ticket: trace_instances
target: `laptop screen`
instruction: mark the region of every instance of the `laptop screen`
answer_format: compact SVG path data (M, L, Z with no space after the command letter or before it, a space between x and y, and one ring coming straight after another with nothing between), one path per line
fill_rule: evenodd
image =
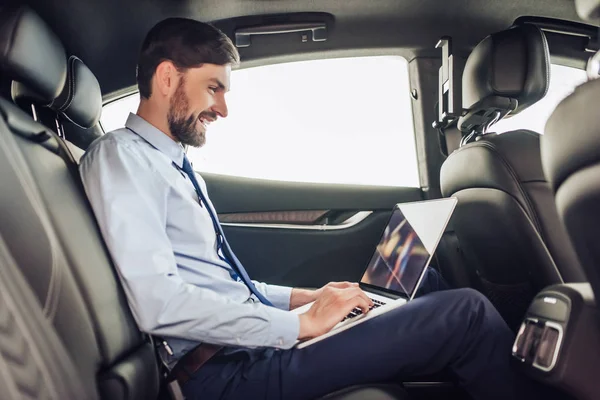
M413 228L400 209L396 208L393 212L390 220L381 238L362 278L361 283L367 284L392 291L399 294L403 297L410 297L418 283L424 269L430 258L430 254Z
M457 202L456 198L446 198L408 203L397 204L360 282L372 286L389 291L406 298L412 299L433 253L434 253Z

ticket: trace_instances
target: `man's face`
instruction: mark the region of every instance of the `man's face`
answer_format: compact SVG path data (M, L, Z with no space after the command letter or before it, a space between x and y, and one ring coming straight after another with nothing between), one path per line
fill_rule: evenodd
M167 117L170 131L174 138L183 144L195 147L201 147L206 141L206 131L209 124L220 117L225 118L228 112L224 94L229 90L231 66L227 65L223 66L211 64L206 64L201 67L188 69L182 73L178 84L170 99Z

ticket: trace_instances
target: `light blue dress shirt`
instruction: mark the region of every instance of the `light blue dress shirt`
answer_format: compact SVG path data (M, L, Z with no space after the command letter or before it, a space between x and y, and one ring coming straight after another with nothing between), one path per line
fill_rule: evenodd
M211 219L205 207L199 206L198 197L190 180L181 170L184 153L183 147L137 115L129 114L125 128L108 133L94 142L81 160L80 171L85 189L125 290L131 310L142 331L166 338L173 351L175 360L202 342L240 347L262 347L291 348L299 335L299 317L289 310L291 288L255 282L257 289L274 304L274 308L260 303L243 282L232 278L232 268L218 257L217 240ZM196 174L203 191L208 197L204 180Z

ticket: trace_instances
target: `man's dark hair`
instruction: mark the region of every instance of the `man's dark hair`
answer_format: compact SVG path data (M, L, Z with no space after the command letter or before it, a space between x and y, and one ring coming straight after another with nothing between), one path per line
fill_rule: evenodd
M239 53L231 41L223 32L208 24L195 20L183 18L168 18L155 25L148 33L142 45L137 68L137 81L141 97L148 99L151 95L151 80L155 73L157 67L162 61L170 60L180 70L200 66L207 63L219 65L234 64L239 63Z

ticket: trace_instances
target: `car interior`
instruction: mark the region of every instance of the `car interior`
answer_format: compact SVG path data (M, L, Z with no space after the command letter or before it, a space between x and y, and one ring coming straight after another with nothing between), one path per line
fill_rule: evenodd
M594 296L600 294L600 207L600 115L593 109L600 98L600 37L600 2L592 0L532 0L507 2L462 0L303 1L283 0L125 0L10 0L0 8L0 399L113 399L122 400L182 398L169 391L155 353L154 339L139 330L81 184L77 162L96 138L123 125L128 114L137 108L136 61L143 38L152 25L169 16L189 17L214 24L231 38L241 54L241 64L232 72L229 117L210 126L206 148L186 150L204 180L231 245L253 279L287 286L317 288L331 281L359 280L395 204L453 196L459 201L431 263L453 287L472 287L489 298L516 335L510 356L516 370L552 388L562 399L599 399L600 329ZM325 396L329 399L470 400L449 370L433 375L345 388Z

